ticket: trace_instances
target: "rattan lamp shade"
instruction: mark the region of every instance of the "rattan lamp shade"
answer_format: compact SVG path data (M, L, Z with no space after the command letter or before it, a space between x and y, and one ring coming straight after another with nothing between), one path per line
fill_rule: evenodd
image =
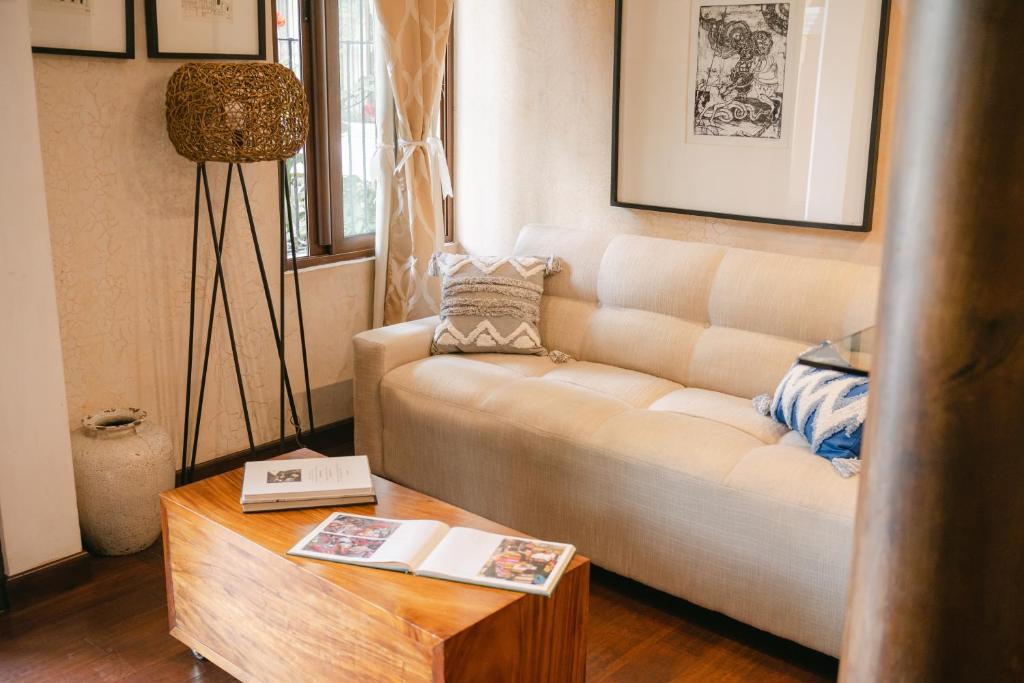
M280 64L260 62L256 63L186 63L176 70L169 80L166 93L166 112L168 135L177 152L192 161L249 162L282 160L292 157L305 143L308 130L308 105L302 85L290 70Z

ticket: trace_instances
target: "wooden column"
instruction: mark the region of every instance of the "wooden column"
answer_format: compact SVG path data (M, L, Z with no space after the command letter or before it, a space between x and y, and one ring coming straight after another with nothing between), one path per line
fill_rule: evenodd
M842 681L1024 681L1024 3L1020 0L914 0L909 6L891 186L882 292L881 347L873 375L866 458L857 525L853 579L841 668Z

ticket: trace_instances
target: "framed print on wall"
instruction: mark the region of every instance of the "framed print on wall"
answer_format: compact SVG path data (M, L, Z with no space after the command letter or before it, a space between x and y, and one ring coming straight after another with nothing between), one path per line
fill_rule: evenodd
M870 231L877 158L878 132L890 0L794 0L757 4L744 0L616 0L611 203L616 206L789 225L859 231Z
M30 0L29 6L32 52L39 53L122 58L134 58L134 31L133 0Z
M265 0L145 0L148 56L152 58L262 60L266 59L266 37Z

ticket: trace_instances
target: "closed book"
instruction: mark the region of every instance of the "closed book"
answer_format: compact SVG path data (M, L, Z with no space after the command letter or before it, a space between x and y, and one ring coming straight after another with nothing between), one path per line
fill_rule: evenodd
M360 496L337 498L317 498L297 500L259 502L255 503L243 503L242 508L244 513L320 507L327 507L377 503L375 495L367 496Z
M367 456L354 456L327 458L322 457L246 462L240 502L244 504L322 499L334 499L361 496L372 496L374 493Z

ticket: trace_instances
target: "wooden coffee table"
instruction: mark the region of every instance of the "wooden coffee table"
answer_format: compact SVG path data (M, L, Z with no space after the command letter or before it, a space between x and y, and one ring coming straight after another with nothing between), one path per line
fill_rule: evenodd
M379 504L244 514L239 504L241 469L161 494L165 566L170 634L242 681L302 681L335 680L368 681L583 681L585 676L585 632L588 613L589 559L575 555L551 598L285 555L286 551L334 510L396 518L429 519L511 535L524 535L456 507L375 476Z

